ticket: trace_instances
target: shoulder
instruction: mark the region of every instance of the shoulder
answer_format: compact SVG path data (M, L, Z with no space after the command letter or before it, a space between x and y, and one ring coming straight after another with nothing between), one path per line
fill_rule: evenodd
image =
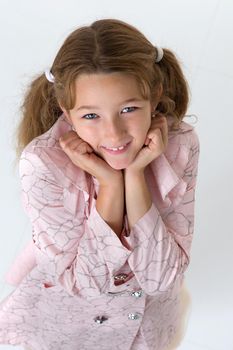
M36 137L25 147L23 151L26 152L33 152L38 148L44 148L46 149L51 148L54 150L62 150L59 143L59 139L62 135L70 130L72 130L72 126L66 119L64 115L65 114L61 114L51 128L44 133Z
M172 131L169 129L168 136L169 144L179 144L182 148L182 146L188 148L196 146L199 146L199 137L196 129L194 123L193 125L183 120L182 120L178 129L179 130ZM173 119L169 116L167 120L168 122L168 126L170 127L172 123Z
M19 166L20 178L26 173L33 171L35 176L39 176L53 179L60 185L68 189L74 186L79 189L87 191L87 174L81 169L75 166L60 146L59 141L60 136L72 129L72 125L67 121L63 114L62 114L50 129L43 134L33 139L24 149L20 158Z
M20 164L25 160L32 163L34 167L41 166L50 167L50 165L53 165L55 173L56 167L61 168L61 169L66 166L69 161L68 157L62 149L59 143L59 137L63 134L71 129L72 127L66 120L63 114L62 114L53 125L51 128L44 133L34 138L24 149L21 155L20 160Z
M171 165L178 175L182 175L186 167L191 156L195 153L199 153L200 143L198 134L196 130L195 126L190 124L185 121L182 121L179 126L178 130L172 131L169 130L168 137L168 144L164 154ZM168 125L170 125L172 121L170 117L168 120Z

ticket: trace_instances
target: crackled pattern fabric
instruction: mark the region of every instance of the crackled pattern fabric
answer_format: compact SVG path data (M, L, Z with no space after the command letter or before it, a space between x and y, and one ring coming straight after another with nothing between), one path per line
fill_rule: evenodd
M25 249L16 259L7 275L8 283L15 285L15 289L0 305L0 344L22 345L32 350L110 350L166 350L179 329L182 312L180 295L185 272L190 262L190 252L194 229L194 205L199 153L199 139L192 125L182 122L179 131L169 132L168 148L146 168L145 174L153 202L147 213L129 231L126 215L124 219L124 227L119 238L102 218L96 209L96 202L99 186L97 179L86 173L73 164L60 146L58 141L60 136L73 128L62 114L53 126L45 133L36 138L28 144L22 153L19 166L19 171L22 187L22 202L26 213L30 219L32 230L32 240Z

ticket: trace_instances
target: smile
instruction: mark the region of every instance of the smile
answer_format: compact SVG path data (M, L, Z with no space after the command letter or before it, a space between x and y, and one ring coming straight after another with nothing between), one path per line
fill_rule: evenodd
M103 146L103 147L108 153L115 154L119 154L125 152L129 145L130 145L131 141L119 147L107 147Z

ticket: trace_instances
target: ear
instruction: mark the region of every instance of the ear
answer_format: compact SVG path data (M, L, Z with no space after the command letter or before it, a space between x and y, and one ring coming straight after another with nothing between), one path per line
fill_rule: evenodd
M60 108L63 112L68 122L72 124L72 121L69 113L59 102L59 106Z
M160 100L161 96L163 92L163 87L161 83L156 89L153 94L153 96L151 102L151 110L152 112L155 111Z

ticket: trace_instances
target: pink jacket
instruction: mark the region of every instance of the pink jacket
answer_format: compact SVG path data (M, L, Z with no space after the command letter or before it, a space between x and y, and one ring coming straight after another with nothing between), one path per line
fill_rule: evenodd
M20 344L36 350L112 349L131 350L141 349L156 350L165 350L179 328L180 310L179 305L180 301L179 294L185 271L190 263L190 252L194 228L194 206L199 154L199 142L197 134L192 126L182 121L179 131L169 133L169 140L167 150L151 163L145 170L145 174L153 202L151 207L129 232L125 215L124 228L119 238L100 216L95 205L98 192L98 181L74 165L61 148L58 141L59 137L72 128L62 114L53 126L47 132L33 140L24 150L21 156L19 167L22 189L22 199L24 208L31 221L33 239L15 261L7 275L7 282L16 286L15 290L0 304L0 344ZM169 126L172 119L168 118Z

